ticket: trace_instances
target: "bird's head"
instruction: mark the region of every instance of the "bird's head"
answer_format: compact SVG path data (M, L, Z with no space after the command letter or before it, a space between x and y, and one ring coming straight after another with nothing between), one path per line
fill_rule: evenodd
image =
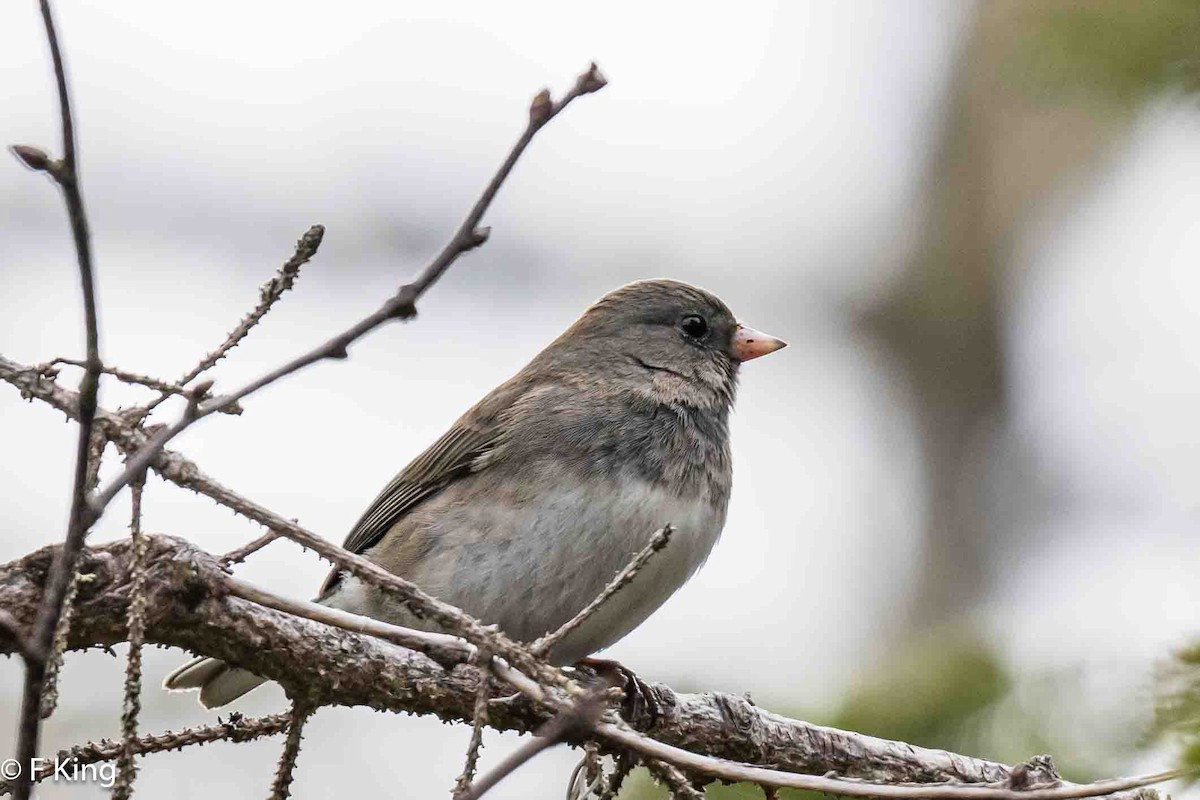
M598 301L551 347L580 367L588 365L593 374L626 377L677 395L681 391L697 400L708 398L727 404L732 402L739 364L783 348L786 342L738 323L732 312L720 299L705 290L674 280L659 279L634 282L611 292Z

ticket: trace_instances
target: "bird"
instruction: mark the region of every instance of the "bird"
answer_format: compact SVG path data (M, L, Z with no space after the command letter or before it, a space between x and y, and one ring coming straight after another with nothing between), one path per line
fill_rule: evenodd
M550 663L570 666L615 643L646 619L701 567L724 528L732 481L729 423L741 364L784 348L786 342L738 323L728 306L712 293L676 280L657 279L633 282L604 295L522 369L463 414L447 432L386 484L354 525L343 546L525 643L559 628L585 607L664 525L672 526L671 540L632 580L548 651ZM412 628L435 629L433 623L412 614L399 599L336 567L320 589L316 603ZM200 703L209 709L226 705L265 681L261 676L217 659L200 657L167 676L166 689L200 689Z

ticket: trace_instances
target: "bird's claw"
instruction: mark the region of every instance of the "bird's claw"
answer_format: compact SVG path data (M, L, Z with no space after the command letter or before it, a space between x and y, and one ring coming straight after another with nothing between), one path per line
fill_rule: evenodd
M620 689L623 695L620 711L621 716L629 723L646 720L651 727L660 715L652 687L639 677L631 670L615 660L608 659L584 658L575 664L575 668L584 673L588 673L605 682L611 687Z

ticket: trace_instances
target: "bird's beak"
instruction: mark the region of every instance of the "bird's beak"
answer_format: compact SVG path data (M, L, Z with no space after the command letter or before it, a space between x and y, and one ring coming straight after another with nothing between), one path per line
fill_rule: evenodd
M739 361L745 361L769 354L785 347L787 343L777 338L750 328L744 325L739 324L736 331L731 349L732 356Z

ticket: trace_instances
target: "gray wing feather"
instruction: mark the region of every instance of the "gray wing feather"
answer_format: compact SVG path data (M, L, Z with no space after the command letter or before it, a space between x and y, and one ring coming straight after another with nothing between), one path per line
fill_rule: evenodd
M397 521L420 501L435 493L454 479L477 469L499 438L497 428L479 428L461 419L442 437L394 478L375 499L352 529L343 546L354 553L361 553L376 544Z

